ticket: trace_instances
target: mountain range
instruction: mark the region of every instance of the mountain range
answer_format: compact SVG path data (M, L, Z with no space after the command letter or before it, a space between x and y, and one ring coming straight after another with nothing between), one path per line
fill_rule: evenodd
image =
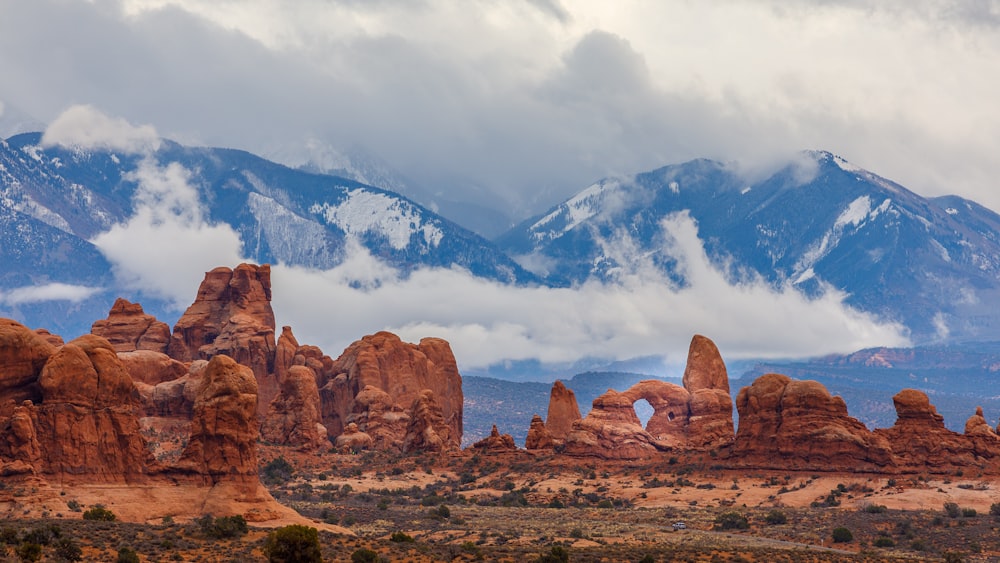
M404 275L422 267L463 268L478 277L506 284L570 287L593 279L611 283L640 268L651 269L679 288L688 282L663 223L680 216L694 220L707 257L732 283L761 280L778 289L794 288L810 296L837 290L853 308L905 326L914 344L1000 339L1000 311L982 305L1000 298L1000 216L974 202L953 196L927 199L827 152L806 152L789 165L751 176L728 164L701 159L630 176L603 179L546 212L523 222L491 242L404 195L340 176L284 166L240 150L186 146L163 139L147 153L108 148L84 148L44 143L41 133L25 133L0 142L0 312L33 326L47 326L66 334L86 332L92 319L102 317L118 294L140 301L153 314L167 314L156 297L122 289L109 260L94 243L97 236L135 217L150 197L145 171L180 166L186 183L194 189L199 216L208 224L226 225L239 235L242 255L252 261L325 269L341 264L354 243ZM70 303L16 298L20 289L56 283L97 289L92 296ZM380 178L391 177L376 167L339 165L338 170Z

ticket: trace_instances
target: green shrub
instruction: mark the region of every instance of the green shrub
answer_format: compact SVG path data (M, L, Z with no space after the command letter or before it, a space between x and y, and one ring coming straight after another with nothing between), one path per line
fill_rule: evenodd
M845 527L838 527L833 530L832 535L833 541L836 543L845 543L853 541L853 535L851 531Z
M352 563L379 563L379 556L377 552L373 550L365 548L361 548L354 551L351 555L351 559Z
M779 510L772 510L765 516L765 521L769 524L774 525L778 525L787 523L787 517L785 513Z
M289 525L272 531L265 540L264 551L270 563L322 563L322 558L318 535L318 531L314 528L302 525Z
M868 504L863 507L863 512L873 514L883 513L887 512L888 508L884 505L874 504Z
M948 517L956 518L961 515L961 510L957 503L952 502L944 503L943 508Z
M261 479L267 484L276 484L286 482L291 479L294 469L290 463L281 456L269 462L262 467L261 472Z
M15 551L20 560L23 561L32 562L40 560L42 553L42 547L40 544L29 542L23 542L17 547Z
M1000 503L992 503L989 512L992 517L996 518L1000 518Z
M401 543L410 543L415 541L413 537L401 531L398 531L393 533L390 537L390 541Z
M97 521L115 521L116 517L113 512L98 504L83 513L83 519Z
M972 508L963 508L962 511L962 516L968 518L972 518L976 517L978 513L977 513L976 509Z
M549 553L541 555L538 560L539 563L568 563L569 559L569 552L565 547L557 545L556 546L552 546Z
M241 515L237 515L214 518L210 515L206 515L200 518L194 520L199 527L202 534L209 538L217 539L242 537L248 533L248 526L245 518Z
M82 550L72 538L60 538L55 544L55 552L58 559L62 561L82 561Z
M447 505L442 504L434 511L434 515L443 519L447 519L451 517L451 512Z
M728 511L718 515L715 519L714 524L714 529L721 530L730 530L737 529L744 530L749 528L749 524L746 517L742 514L736 511Z
M880 536L872 543L876 547L895 547L895 542L891 537L885 536Z
M119 563L140 563L139 557L136 551L129 547L122 547L118 550L116 562Z

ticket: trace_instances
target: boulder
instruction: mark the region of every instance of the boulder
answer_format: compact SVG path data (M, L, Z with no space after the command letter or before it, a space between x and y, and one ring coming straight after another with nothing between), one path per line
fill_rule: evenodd
M320 400L315 373L308 367L301 365L295 365L290 367L282 380L280 393L272 402L261 428L261 434L264 440L275 444L292 446L304 451L310 451L331 445L326 430L320 422Z
M219 354L227 355L243 365L250 367L257 381L261 399L257 409L261 415L265 414L270 403L278 393L279 387L274 371L276 349L274 316L270 301L271 297L270 266L242 264L234 269L221 267L208 272L200 286L195 302L188 308L175 325L168 349L168 354L183 363L199 359L208 360Z
M49 330L43 328L39 328L34 331L40 337L53 346L56 347L62 346L65 343L62 337L56 334L52 334Z
M106 319L95 321L92 326L91 333L104 338L110 342L116 352L132 352L138 350L148 350L162 353L166 353L170 337L170 329L167 324L157 320L154 316L146 314L140 304L131 302L119 297L114 303Z
M482 440L475 442L472 446L473 449L488 453L493 452L502 452L515 451L518 449L511 434L500 434L495 424L494 424L490 435Z
M191 435L176 468L200 478L208 486L224 481L258 486L256 442L259 435L259 424L257 414L257 382L251 369L224 355L216 355L208 363L204 371L202 384L198 387L191 427Z
M859 421L849 416L843 398L831 396L824 386L814 381L795 381L781 374L766 374L755 380L751 386L743 388L737 396L736 403L740 418L739 429L732 447L730 459L737 465L757 468L829 471L879 471L893 468L895 461L888 441L872 433Z
M1000 440L1000 436L998 436L993 428L987 422L984 416L983 410L981 406L977 406L975 414L967 420L964 433L968 436L974 436L996 440Z
M348 424L343 433L335 439L335 447L340 451L356 451L369 449L373 447L374 441L371 436L366 433L359 430L357 424L352 422Z
M161 383L178 379L182 377L188 373L188 365L179 361L175 360L164 353L147 350L136 350L128 352L118 352L118 357L134 382L139 382L154 386Z
M532 418L526 439L525 446L526 450L533 450L550 449L554 448L556 444L551 435L548 431L542 418L536 414Z
M447 440L449 448L459 448L461 443L463 398L461 380L454 357L447 342L437 338L424 338L417 344L404 343L395 334L381 332L352 343L337 360L327 363L318 351L306 357L306 347L298 347L296 359L301 355L308 366L310 357L322 371L320 393L322 404L323 422L332 438L340 435L351 421L374 439L376 448L401 450L412 419L413 406L426 390L430 391L441 412L441 421L450 428L447 433L437 433Z
M571 430L574 423L582 418L577 400L574 392L566 387L561 380L557 380L551 388L547 416L545 426L552 438L558 442L563 442Z

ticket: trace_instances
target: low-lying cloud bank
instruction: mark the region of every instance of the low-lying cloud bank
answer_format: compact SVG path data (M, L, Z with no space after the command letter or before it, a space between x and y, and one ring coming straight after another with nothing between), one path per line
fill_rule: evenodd
M692 334L699 333L713 337L727 359L755 357L799 357L851 351L874 345L907 346L904 327L882 322L843 304L844 295L831 289L818 299L809 299L794 289L777 291L760 281L733 285L710 263L699 240L695 223L684 214L667 219L663 225L673 253L680 263L688 282L683 288L643 268L613 284L590 282L575 288L516 287L485 280L458 269L422 269L403 279L394 273L385 278L386 268L357 248L349 262L325 272L279 265L272 270L274 306L279 323L292 325L300 342L316 343L333 356L361 335L387 328L414 342L423 336L438 336L449 340L462 368L480 368L507 360L536 359L545 363L572 362L586 357L613 360L662 355L672 362L682 361ZM380 272L379 284L373 284L370 272Z

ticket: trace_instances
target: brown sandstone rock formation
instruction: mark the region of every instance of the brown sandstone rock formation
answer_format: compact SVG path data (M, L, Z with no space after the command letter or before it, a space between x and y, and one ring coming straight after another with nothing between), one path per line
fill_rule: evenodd
M133 481L150 472L156 465L140 431L136 406L138 395L131 379L107 340L93 335L85 335L64 345L49 358L39 376L38 383L41 388L41 402L31 407L31 417L40 448L41 473L54 475L64 481L75 480L106 482Z
M561 380L557 380L551 388L547 416L545 426L552 438L560 443L565 440L572 428L574 422L582 419L578 403L574 392L566 387Z
M963 435L948 430L944 425L943 418L929 400L925 393L912 389L905 389L894 395L893 400L897 413L897 421L892 428L875 430L876 434L884 437L890 442L902 468L907 471L949 472L962 467L969 467L1000 456L1000 444L994 438L977 435Z
M0 372L0 398L3 402L12 401L16 403L26 400L32 400L36 402L40 401L40 390L37 384L38 377L46 362L56 349L47 339L17 322L9 319L0 319Z
M170 330L167 324L159 321L152 315L145 314L141 305L137 303L134 304L122 298L117 298L110 310L107 319L95 321L91 329L92 334L106 338L112 345L116 352L132 352L138 350L148 350L157 352L166 353L168 343L170 339Z
M410 411L410 419L406 434L403 441L403 452L420 451L438 452L457 448L451 435L452 429L445 421L442 408L431 389L424 389L414 401Z
M684 387L657 380L641 381L624 392L611 395L607 393L594 402L594 408L581 423L573 425L573 430L567 438L567 451L584 455L590 454L610 458L634 458L656 450L679 449L709 450L730 445L735 437L727 371L724 363L714 343L706 337L695 335L690 345L687 365L683 378ZM640 399L646 400L655 411L644 429L640 427L633 406ZM625 441L602 438L601 435L630 436ZM628 450L620 452L606 451L598 453L595 449L605 447ZM601 427L607 424L618 425L616 429Z
M554 448L555 443L551 435L548 431L542 418L536 414L532 418L525 442L525 449L532 450L549 449Z
M625 393L620 393L610 389L605 393L594 399L591 410L586 417L575 423L565 442L565 451L570 454L600 457L606 459L639 459L668 448L658 442L642 427L633 407L634 399Z
M48 330L43 328L39 328L34 331L37 335L41 337L47 342L53 346L56 347L62 346L65 342L61 336L53 334Z
M168 348L168 354L179 361L188 362L198 359L209 359L218 354L225 354L243 365L249 366L257 379L260 396L259 414L264 414L278 392L279 384L273 372L276 350L274 317L271 304L270 266L242 264L234 269L220 267L208 272L198 291L196 299L176 324Z
M276 444L293 446L304 451L309 451L330 445L326 429L320 422L320 399L315 374L312 369L303 365L293 365L288 370L281 382L281 390L270 406L261 428L261 434L263 439Z
M347 427L341 435L336 438L335 445L338 450L343 451L353 451L369 449L373 447L374 441L371 436L366 433L359 430L357 424L352 422L347 425Z
M767 374L758 378L751 386L741 389L735 400L741 423L729 458L737 465L775 469L854 471L864 470L877 471L892 468L895 463L889 441L869 431L862 423L848 415L843 398L831 396L823 385L814 381L794 381L781 374Z
M500 434L495 424L494 424L490 435L482 440L475 442L472 446L473 449L485 452L499 452L516 451L517 447L511 434Z
M987 422L984 416L983 410L981 406L977 406L975 414L968 419L965 426L965 435L1000 440L1000 436L998 436L994 430Z
M362 338L350 345L339 358L328 366L313 354L313 360L319 362L324 373L320 390L323 412L323 422L332 438L341 434L350 422L355 422L361 430L370 435L378 448L403 449L408 430L417 420L413 412L425 390L429 390L449 432L435 432L451 449L461 445L463 398L461 380L454 357L447 342L437 338L424 338L417 344L404 343L395 335L385 331ZM409 443L409 447L424 443L433 448L438 448L432 441L416 440ZM298 352L309 363L305 347L299 347Z
M191 436L178 464L178 468L201 478L205 484L213 485L223 481L258 485L256 443L259 435L257 413L257 382L251 369L224 355L216 355L208 362L203 375L204 381L199 387L194 406Z

